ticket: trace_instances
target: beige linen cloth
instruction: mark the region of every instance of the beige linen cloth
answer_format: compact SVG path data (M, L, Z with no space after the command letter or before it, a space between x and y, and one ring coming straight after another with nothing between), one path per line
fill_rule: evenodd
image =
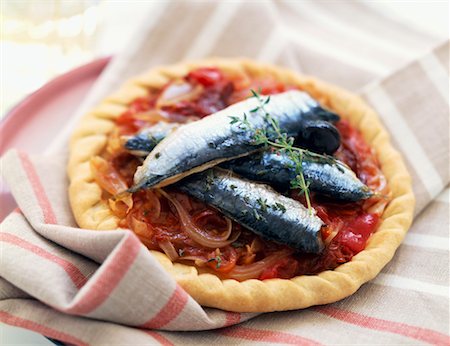
M64 149L68 134L73 128L72 123L44 157L30 157L25 153L12 151L2 159L3 174L19 206L1 225L0 320L5 323L29 329L69 344L84 345L115 344L250 344L257 343L280 344L449 344L449 216L448 212L449 156L448 43L441 44L418 60L407 64L406 50L423 53L429 49L432 38L395 23L357 4L315 3L272 2L250 3L213 2L197 3L173 2L155 6L128 49L112 61L74 118L78 119L83 112L119 86L127 78L157 64L205 56L246 56L274 62L317 76L361 93L378 112L391 134L395 146L402 151L413 176L417 201L416 220L394 258L378 276L349 298L335 304L303 310L259 315L232 313L200 306L171 279L130 231L93 231L76 228L67 200L66 154ZM354 27L347 24L352 18Z

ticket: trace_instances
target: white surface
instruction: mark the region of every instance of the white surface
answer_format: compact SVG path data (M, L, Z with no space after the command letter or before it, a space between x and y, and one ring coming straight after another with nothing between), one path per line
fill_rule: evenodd
M55 345L43 336L33 332L20 328L9 326L10 325L0 324L0 345L4 346L15 345L31 345L35 346L46 345Z
M360 0L375 10L392 19L413 26L420 31L427 33L444 41L449 38L449 0L410 0L402 1L396 0L392 1L380 0L376 1L372 0Z

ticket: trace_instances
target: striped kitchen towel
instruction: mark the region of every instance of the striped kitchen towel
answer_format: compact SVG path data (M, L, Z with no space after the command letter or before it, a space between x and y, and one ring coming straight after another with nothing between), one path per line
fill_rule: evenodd
M358 91L367 84L388 74L425 54L447 38L448 34L436 35L390 19L390 13L382 12L383 5L373 9L370 3L359 1L320 1L314 0L288 1L206 1L180 1L152 2L149 6L146 20L136 26L135 34L126 48L117 55L104 71L87 97L70 121L67 127L49 148L48 153L57 152L65 144L74 125L82 115L114 91L126 80L154 66L210 56L230 57L243 56L288 67L300 72L313 75L353 91Z
M354 295L335 304L298 311L258 315L233 313L202 307L177 286L131 232L123 231L95 232L76 228L67 199L66 156L60 153L65 137L56 143L52 156L34 157L13 150L3 158L3 174L20 207L1 224L0 236L2 255L0 270L0 321L23 327L70 344L83 345L114 344L232 344L236 343L299 344L449 344L449 213L448 58L449 46L447 42L419 60L362 89L362 96L379 112L397 147L404 155L413 175L419 215L395 257L376 279L365 285ZM236 3L196 3L172 2L154 8L149 21L141 25L139 34L129 49L114 60L80 110L80 114L121 84L123 80L153 65L206 55L245 55L271 61L313 74L355 90L407 60L388 41L390 35L404 38L403 47L427 48L426 37L412 35L408 40L401 27L349 6L324 7L321 3L300 7L290 2ZM331 41L332 51L324 51L328 37L326 29L361 43L361 54L352 58L344 47ZM370 19L381 27L377 44L364 46L364 40L370 33ZM360 31L342 25L344 17L353 14ZM369 59L369 46L374 54L383 49L383 59ZM319 20L334 18L323 30Z
M418 342L445 345L450 341L448 330L448 280L449 276L448 237L448 203L449 189L445 190L417 219L395 257L378 276L349 298L331 305L303 310L261 315L241 325L215 331L192 333L155 331L200 330L230 326L247 320L257 314L242 314L201 307L186 294L164 271L133 233L125 231L89 231L74 227L65 193L66 184L63 159L58 157L31 158L24 153L10 152L4 159L5 176L20 207L2 223L0 237L2 256L0 287L0 320L9 324L23 327L71 344L83 345L112 344L125 344L131 340L137 344L210 344L213 337L218 343L228 344L240 341L260 341L272 344L335 344L337 339L342 343L414 344Z

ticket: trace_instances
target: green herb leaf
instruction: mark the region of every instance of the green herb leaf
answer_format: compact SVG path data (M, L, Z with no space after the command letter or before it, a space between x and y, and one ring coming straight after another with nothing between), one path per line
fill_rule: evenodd
M236 116L229 116L230 120L231 118L230 124L234 124L239 122L240 120L240 118Z
M263 200L260 198L258 198L257 201L258 205L259 204L262 211L265 212L267 211L267 199Z
M282 212L283 213L287 212L286 211L286 207L282 204L278 202L275 203L276 208Z
M254 211L254 215L257 221L259 221L263 218L262 217L255 208L253 211Z
M216 269L219 269L221 265L222 260L220 256L217 256L216 259L217 263L216 265Z
M211 258L206 262L208 263L216 261L216 269L220 268L222 260L220 256L215 256L217 257Z
M260 94L262 93L251 89L252 96L258 100L258 106L249 112L254 113L259 110L263 112L265 121L268 123L264 128L254 128L247 118L247 114L244 114L244 120L240 120L239 128L253 132L252 144L266 147L270 147L280 153L286 154L294 164L292 168L295 169L296 177L291 182L291 189L298 189L300 193L304 194L309 211L312 215L312 209L309 191L309 182L307 182L303 174L303 169L302 162L305 157L311 159L337 166L341 170L343 170L342 164L331 156L317 154L301 148L294 147L294 138L290 137L281 130L278 120L272 117L265 107L270 101L270 95L264 99ZM284 213L286 209L281 203L277 208ZM261 217L258 213L254 216L259 220Z

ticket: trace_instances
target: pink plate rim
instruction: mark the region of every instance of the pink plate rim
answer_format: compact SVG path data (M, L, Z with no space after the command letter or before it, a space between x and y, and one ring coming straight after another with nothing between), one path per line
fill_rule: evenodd
M95 71L101 72L105 68L112 58L110 55L105 57L99 58L75 68L54 78L32 93L27 96L8 111L0 122L0 135L3 139L0 143L0 154L4 153L7 140L6 137L13 135L14 131L8 131L14 128L15 125L25 113L24 110L30 107L37 107L47 99L60 90L63 90L69 86L69 84L74 84L74 81L81 80L90 75Z

